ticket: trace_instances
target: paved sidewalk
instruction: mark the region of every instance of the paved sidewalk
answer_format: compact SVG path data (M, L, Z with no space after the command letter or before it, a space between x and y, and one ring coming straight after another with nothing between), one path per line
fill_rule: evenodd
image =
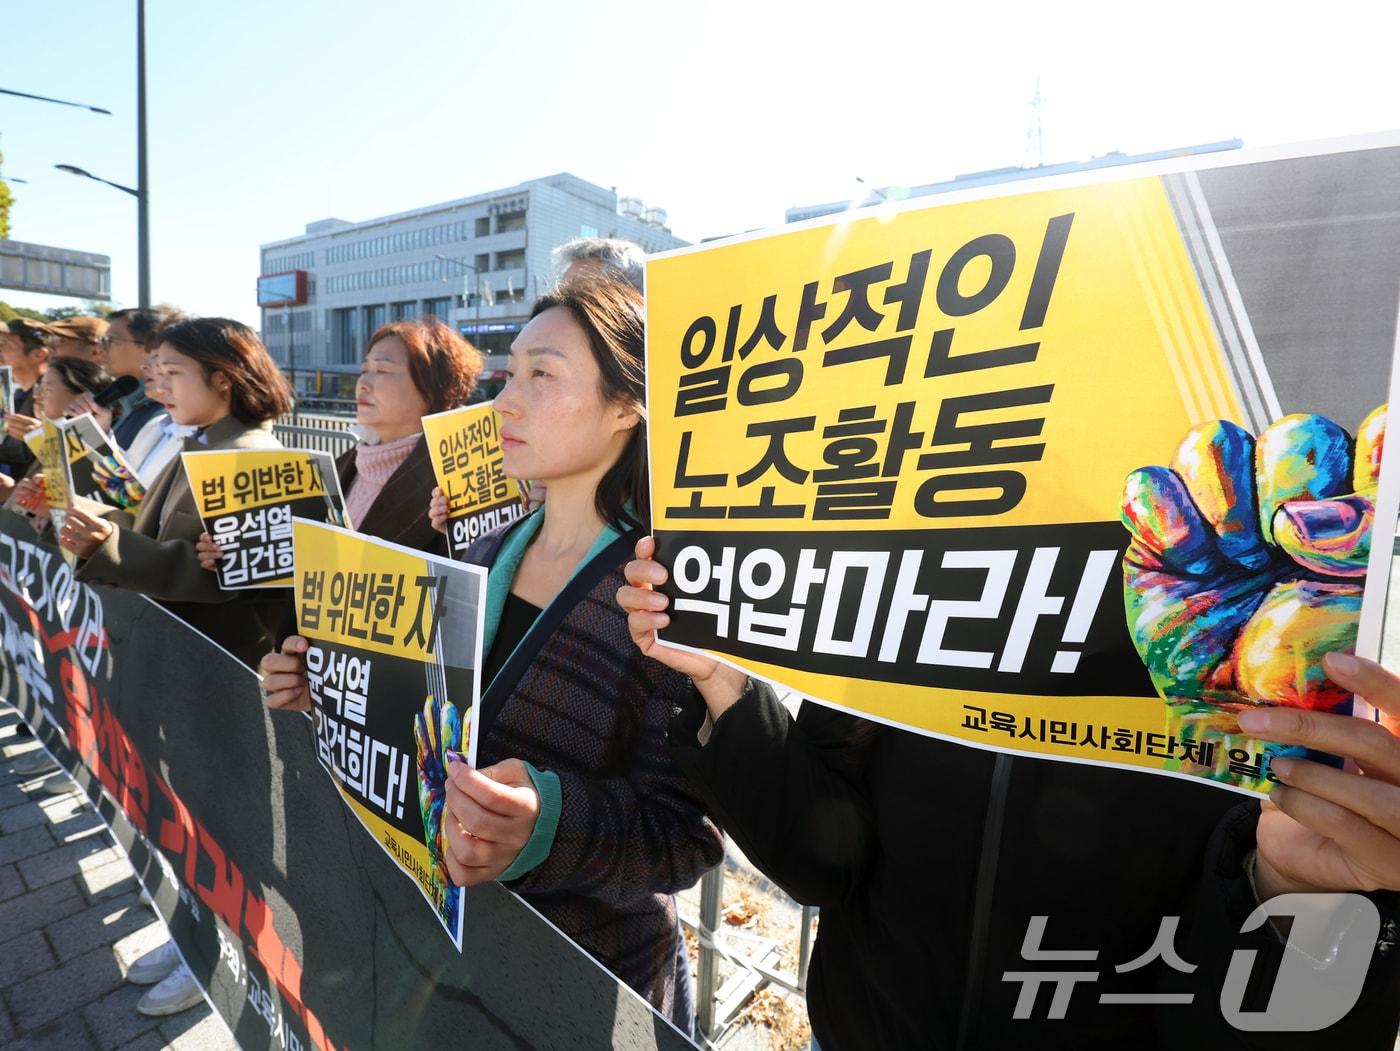
M236 1047L226 1027L204 1002L178 1015L157 1019L139 1015L135 1005L145 990L124 982L125 971L141 954L165 940L164 927L139 899L140 887L123 853L115 846L102 821L79 790L56 796L44 790L45 778L21 778L9 771L11 760L38 747L31 737L16 738L19 716L0 701L0 906L0 1046L8 1049L63 1049L219 1051Z

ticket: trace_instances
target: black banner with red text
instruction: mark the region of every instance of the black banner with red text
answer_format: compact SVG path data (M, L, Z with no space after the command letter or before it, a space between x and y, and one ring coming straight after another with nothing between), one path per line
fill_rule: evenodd
M93 799L148 888L192 970L243 1048L304 1049L389 1046L680 1048L692 1046L672 1026L512 894L495 883L466 892L467 927L460 956L416 891L344 807L317 762L313 726L305 715L265 712L254 676L243 665L157 605L126 592L78 583L58 550L38 543L24 519L0 511L0 696L14 705Z

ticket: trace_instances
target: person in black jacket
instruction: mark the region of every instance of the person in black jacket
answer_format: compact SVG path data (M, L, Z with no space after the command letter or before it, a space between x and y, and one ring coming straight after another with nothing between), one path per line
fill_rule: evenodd
M640 650L692 678L696 688L668 728L671 751L717 819L750 859L794 897L823 911L807 988L810 1022L824 1051L873 1048L1392 1047L1400 1014L1400 960L1395 921L1400 869L1400 738L1369 720L1293 709L1259 710L1240 717L1254 736L1356 759L1366 776L1299 759L1274 761L1282 785L1263 806L1212 786L1110 768L996 754L874 723L808 702L794 720L767 685L704 655L658 644L655 632L669 623L666 597L652 590L668 578L644 537L618 596ZM1300 960L1268 921L1243 930L1258 903L1294 891L1330 907L1325 891L1367 891L1383 918L1377 931L1345 925L1343 913L1305 968L1319 975L1342 948L1370 935L1371 961L1356 1005L1323 1032L1244 1032L1231 1022L1230 968L1254 964L1245 1009L1260 1010L1275 975ZM1400 678L1371 661L1330 653L1324 665L1331 679L1400 718ZM1029 988L1028 974L1071 974L1067 985Z

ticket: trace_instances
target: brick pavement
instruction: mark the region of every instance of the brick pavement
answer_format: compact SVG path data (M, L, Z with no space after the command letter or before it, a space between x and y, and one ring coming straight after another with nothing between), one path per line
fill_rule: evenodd
M181 1014L160 1019L142 1017L135 1006L145 990L124 982L125 971L136 958L165 939L164 927L140 899L141 889L130 866L90 804L79 790L56 796L44 791L44 778L22 778L10 772L10 761L39 746L30 738L17 738L18 714L0 702L0 856L0 1048L51 1051L177 1049L181 1051L225 1051L236 1046L227 1028L204 1002Z

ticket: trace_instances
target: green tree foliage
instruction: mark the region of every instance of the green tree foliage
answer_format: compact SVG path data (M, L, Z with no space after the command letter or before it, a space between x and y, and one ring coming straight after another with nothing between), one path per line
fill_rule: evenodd
M9 217L11 207L13 200L8 184L0 180L0 239L8 239L10 234ZM3 170L3 154L0 154L0 170Z
M6 302L0 300L0 322L8 321L18 317L22 317L41 322L48 320L43 312L23 307L13 307Z

